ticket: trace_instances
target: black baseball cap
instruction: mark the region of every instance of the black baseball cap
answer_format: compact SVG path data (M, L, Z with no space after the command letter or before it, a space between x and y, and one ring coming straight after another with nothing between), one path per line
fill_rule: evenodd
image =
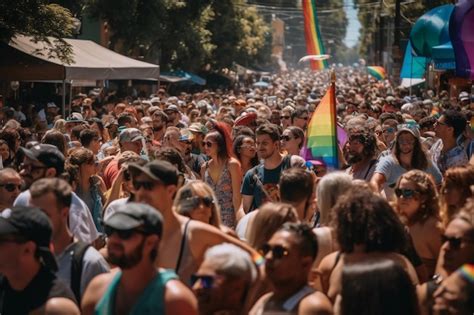
M22 147L21 149L28 158L35 160L40 162L49 168L55 168L58 175L64 172L64 165L65 159L63 154L59 150L56 146L49 144L37 144L28 149Z
M104 223L105 225L118 230L131 230L140 227L145 233L158 235L161 238L163 227L163 218L160 212L151 205L139 203L132 202L121 205Z
M52 234L52 228L48 217L41 209L33 207L12 207L4 210L0 215L0 238L6 236L16 236L26 241L33 241L37 246L36 251L45 267L53 271L57 271L58 267L54 256L50 249L50 245Z
M143 173L155 180L161 182L165 185L178 185L179 174L177 168L170 163L166 161L159 160L155 160L146 164L142 166L132 163L129 166L129 170L133 177Z

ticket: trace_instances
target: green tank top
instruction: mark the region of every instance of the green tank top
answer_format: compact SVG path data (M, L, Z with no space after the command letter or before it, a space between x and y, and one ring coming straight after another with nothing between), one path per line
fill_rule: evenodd
M164 296L166 283L170 280L174 279L178 279L177 275L171 270L166 270L162 271L159 271L155 278L150 282L131 309L130 315L145 315L150 314L165 315L165 305ZM115 312L115 296L122 273L118 272L115 276L104 294L96 306L94 314L97 315L113 315Z

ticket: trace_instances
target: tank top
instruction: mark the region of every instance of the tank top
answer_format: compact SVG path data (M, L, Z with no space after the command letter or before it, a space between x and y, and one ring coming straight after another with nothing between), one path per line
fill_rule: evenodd
M191 275L198 270L199 264L194 258L192 254L189 246L188 233L188 227L192 220L190 218L185 224L183 234L181 241L180 246L175 272L179 277L181 281L189 287L190 287L191 283L190 284Z
M132 308L129 314L132 315L149 315L154 314L161 315L165 314L165 303L164 296L166 283L170 280L177 279L176 275L173 271L167 270L159 271L155 277L144 290ZM111 315L115 314L115 297L118 286L119 285L122 273L119 271L115 276L102 297L96 306L94 314L97 315Z

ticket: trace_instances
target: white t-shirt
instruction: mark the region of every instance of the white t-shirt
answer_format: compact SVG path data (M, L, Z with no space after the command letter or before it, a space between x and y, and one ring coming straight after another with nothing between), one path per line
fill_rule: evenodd
M99 234L93 220L92 215L89 209L85 203L73 192L72 195L72 199L69 211L69 228L74 236L78 239L86 243L90 244L96 240L99 236ZM14 202L14 206L31 206L31 195L29 190L26 190L19 195Z

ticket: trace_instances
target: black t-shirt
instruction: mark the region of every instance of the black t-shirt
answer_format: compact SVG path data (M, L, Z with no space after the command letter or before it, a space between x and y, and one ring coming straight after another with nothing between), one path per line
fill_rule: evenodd
M68 298L77 304L76 300L71 290L67 285L57 278L55 274L45 268L41 268L37 275L32 280L22 291L16 291L10 287L8 281L4 276L0 276L0 315L21 315L26 314L44 305L49 299L57 297Z

